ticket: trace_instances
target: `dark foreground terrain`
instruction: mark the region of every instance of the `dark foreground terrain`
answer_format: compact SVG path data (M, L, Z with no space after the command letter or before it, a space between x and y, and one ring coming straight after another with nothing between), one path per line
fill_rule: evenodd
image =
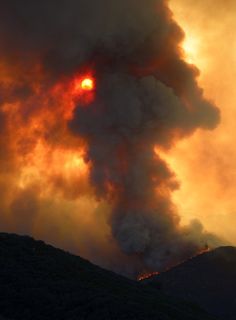
M145 282L161 288L162 291L173 296L190 300L196 303L212 314L217 315L220 319L227 320L236 320L236 247L221 247L193 258L186 262L166 272L145 281Z
M0 319L45 320L59 319L63 320L72 319L103 319L130 320L134 319L181 320L209 320L214 319L193 304L181 301L177 298L168 298L157 288L132 281L102 269L80 258L28 237L0 233Z

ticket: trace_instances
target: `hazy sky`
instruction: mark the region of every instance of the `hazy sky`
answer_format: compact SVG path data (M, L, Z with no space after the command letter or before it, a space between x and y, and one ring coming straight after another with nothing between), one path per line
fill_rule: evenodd
M236 244L235 226L236 222L236 199L235 195L236 185L236 150L235 146L236 132L235 126L236 108L236 91L235 87L236 69L236 2L232 0L223 1L219 0L200 0L196 1L186 0L171 0L170 5L177 20L187 34L183 46L186 52L186 57L189 62L197 65L201 72L199 82L208 98L213 99L221 110L221 123L217 129L212 132L199 131L191 138L181 142L169 154L169 160L181 183L181 189L175 193L174 198L178 205L181 215L186 219L198 216L208 229L215 231Z

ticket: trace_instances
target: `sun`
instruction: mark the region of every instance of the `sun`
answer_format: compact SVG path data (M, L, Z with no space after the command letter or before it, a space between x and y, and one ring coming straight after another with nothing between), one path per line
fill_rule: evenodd
M198 51L198 39L195 37L186 37L182 45L183 49L184 49L186 61L191 64L196 62L196 59Z
M93 78L92 78L87 77L85 78L81 81L81 86L82 90L87 91L92 91L94 88L94 82Z

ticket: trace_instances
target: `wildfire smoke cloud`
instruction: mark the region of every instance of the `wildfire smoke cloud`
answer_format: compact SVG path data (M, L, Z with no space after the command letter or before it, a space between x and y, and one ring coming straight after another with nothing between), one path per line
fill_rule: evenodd
M219 112L212 102L207 101L197 83L198 68L184 62L181 44L185 35L174 20L165 0L138 1L134 0L108 1L42 1L35 3L28 0L20 1L8 0L1 3L0 23L1 75L1 140L1 223L6 230L29 233L56 243L77 252L102 265L125 274L132 276L147 270L161 270L199 252L207 244L211 246L217 245L218 239L204 230L200 222L194 221L187 226L181 226L177 211L171 200L171 194L178 186L175 175L160 155L160 151L169 149L176 141L192 134L197 128L214 129L219 121ZM76 90L76 81L87 78L96 80L96 87L81 92Z

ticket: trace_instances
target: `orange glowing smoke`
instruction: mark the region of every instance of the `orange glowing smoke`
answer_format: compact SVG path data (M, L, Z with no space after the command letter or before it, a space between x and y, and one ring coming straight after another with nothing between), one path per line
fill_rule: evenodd
M0 105L0 111L4 115L5 123L0 136L1 149L0 166L1 231L33 235L36 239L43 239L52 244L77 253L84 257L96 259L96 252L99 252L99 257L110 256L112 261L114 253L119 250L106 240L111 237L106 218L109 208L103 201L98 202L89 181L90 162L84 161L87 145L79 136L73 136L67 126L68 120L72 118L76 106L86 106L94 97L94 90L85 90L81 88L82 80L93 79L93 86L95 86L95 80L90 73L78 72L74 75L57 79L53 84L47 82L47 74L39 65L29 71L23 72L20 66L12 66L0 58L0 81L4 89L3 93L12 98ZM28 95L10 91L15 87L20 88L25 86L30 88ZM121 261L124 256L120 256Z

